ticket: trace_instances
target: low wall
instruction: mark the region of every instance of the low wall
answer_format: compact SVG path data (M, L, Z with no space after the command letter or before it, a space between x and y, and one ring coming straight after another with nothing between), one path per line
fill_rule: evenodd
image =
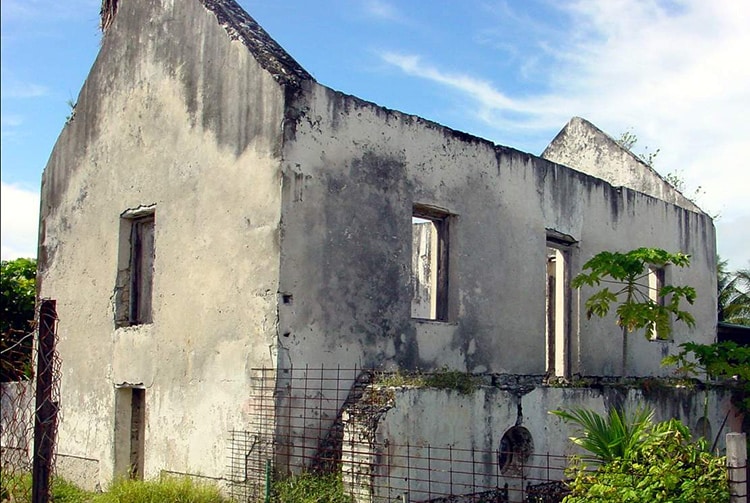
M344 431L342 454L342 468L345 485L359 503L387 501L430 501L461 494L482 494L508 486L509 501L522 501L529 487L563 479L568 457L579 452L568 438L578 432L549 411L557 409L585 408L601 413L613 406L624 406L630 410L640 406L654 408L656 421L678 418L698 435L705 436L712 442L718 437L717 447L724 450L724 436L731 431L738 431L740 421L731 405L729 391L720 388L699 390L689 387L669 386L660 381L645 379L625 385L586 381L587 387L559 387L543 385L540 379L526 377L519 381L507 376L493 379L492 385L482 385L469 393L443 389L370 386L360 401L343 413Z

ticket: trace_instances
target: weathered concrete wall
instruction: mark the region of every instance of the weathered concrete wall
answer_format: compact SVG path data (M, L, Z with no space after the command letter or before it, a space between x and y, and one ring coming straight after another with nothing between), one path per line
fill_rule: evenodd
M574 116L553 140L541 155L543 158L566 165L583 172L600 178L616 186L623 186L661 199L695 212L701 212L700 208L683 195L649 166L631 152L621 146L612 138L584 119Z
M116 396L126 397L131 386L145 396L145 476L163 470L218 477L223 471L227 431L246 427L254 413L253 367L278 367L278 428L316 428L323 434L335 416L293 411L295 398L284 371L308 365L334 377L337 367L436 368L444 366L472 372L542 374L546 371L545 292L548 235L569 239L570 274L596 252L654 246L693 255L692 269L673 272L673 281L698 288L695 329L676 326L674 341L653 343L636 334L623 345L612 319L585 321L578 297L571 298L566 373L648 375L664 373L658 360L686 339L709 343L715 330L715 257L713 225L708 217L542 159L365 102L318 85L257 30L236 5L215 0L155 1L123 0L79 98L75 117L62 133L43 176L40 242L40 295L58 299L60 351L63 360L61 454L70 467L97 466L102 484L112 477L117 440L114 423L131 418L130 411L117 410ZM413 320L411 274L412 214L414 204L444 212L450 229L447 320ZM150 206L155 213L152 323L116 328L118 269L122 270L122 212ZM334 389L306 389L303 393L334 404L344 403L346 386L339 382ZM279 459L317 448L315 437L306 445L279 444Z
M588 375L664 375L669 371L660 367L660 359L686 341L711 342L715 331L715 235L710 218L627 188L617 188L602 180L540 158L444 128L419 118L391 111L310 82L287 110L283 164L283 193L280 288L291 301L280 307L280 366L368 367L437 369L443 366L471 372L545 374L545 286L548 234L573 240L568 252L570 277L578 273L586 259L603 250L625 251L642 246L685 252L692 256L692 268L671 271L674 284L690 284L698 290L698 301L690 309L697 319L694 329L676 323L672 341L651 343L640 334L629 334L625 345L613 318L585 320L583 302L591 290L571 294L566 372ZM427 321L411 318L411 217L414 204L440 209L450 215L449 320ZM335 399L330 392L318 390L328 398Z
M154 477L161 469L220 477L225 469L227 431L245 428L251 415L251 368L275 366L276 312L280 194L280 129L283 118L284 90L263 70L240 41L235 41L199 1L149 2L123 0L92 70L78 98L75 116L62 132L43 176L40 248L40 295L57 299L62 370L59 448L61 474L75 478L80 466L101 467L93 479L105 485L113 475L116 385L145 387L145 477ZM121 213L145 205L155 205L155 258L153 278L153 323L115 329L113 292L116 283Z
M709 218L631 190L616 188L603 181L551 162L443 128L418 118L383 109L313 84L296 104L296 115L287 121L285 146L281 289L294 295L294 303L280 313L283 353L290 362L435 368L445 365L474 372L545 373L545 278L547 229L569 236L577 242L570 249L570 273L575 276L587 259L602 250L628 250L645 245L689 253L693 258L692 268L673 271L673 282L697 287L699 300L691 309L698 321L694 330L675 324L674 342L651 343L638 334L630 335L627 375L664 374L658 363L664 352L687 340L710 342L715 327L714 228ZM450 250L449 322L424 322L410 318L411 216L413 203L441 208L451 215ZM612 319L587 321L582 315L582 300L573 299L571 342L571 371L588 374L615 375L622 373L621 337Z
M697 420L704 417L704 404L712 436L718 434L730 406L730 394L721 390L709 391L706 405L704 392L678 388L616 387L589 388L521 387L515 389L483 386L471 394L462 394L457 391L419 388L382 388L367 397L370 401L382 396L382 408L362 402L346 413L342 470L345 484L360 503L375 501L393 501L406 494L415 501L451 494L459 495L509 484L511 501L519 501L526 481L560 480L567 461L561 457L581 452L567 439L581 432L547 411L584 407L604 415L610 407L623 405L630 410L643 406L656 408L655 421L678 418L699 435ZM532 451L523 465L507 465L504 470L498 466L502 438L507 431L518 426L525 428L531 435ZM719 436L719 449L723 448L723 436L738 426L729 421Z

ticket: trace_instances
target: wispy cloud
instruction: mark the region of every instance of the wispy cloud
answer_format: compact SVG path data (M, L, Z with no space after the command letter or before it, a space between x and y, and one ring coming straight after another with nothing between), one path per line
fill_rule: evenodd
M36 257L39 207L39 196L38 192L21 186L0 181L0 239L2 243L0 252L2 260L10 260L20 257Z
M655 166L663 172L681 171L689 188L703 185L706 193L699 201L709 210L724 215L716 224L721 234L725 222L747 221L750 210L747 188L750 184L750 172L742 165L750 132L746 111L750 109L750 65L744 64L750 44L750 9L736 0L692 0L643 2L638 0L601 1L597 0L578 0L554 4L568 22L558 36L524 55L528 59L541 58L546 64L530 66L530 70L539 71L547 86L541 90L511 95L501 89L501 77L478 76L469 69L442 68L428 62L420 54L381 53L382 60L408 75L421 78L447 88L469 101L475 117L499 131L510 129L536 130L550 137L573 115L585 116L614 136L632 127L638 135L640 144L662 149ZM734 260L747 251L736 248Z
M402 15L395 6L382 0L369 0L364 5L366 12L373 17L383 20L398 22L403 22L404 20Z
M101 3L99 0L68 0L65 2L61 2L46 0L3 0L2 5L3 15L4 21L21 22L25 21L34 22L49 20L53 20L66 19L79 16L81 12L96 12Z
M46 96L50 94L50 89L47 87L42 85L31 83L23 83L15 81L16 82L3 83L2 90L2 98L13 98L22 99Z
M508 127L544 129L561 125L560 118L549 111L561 108L565 97L548 95L531 96L520 98L511 97L497 88L491 81L475 77L465 73L445 71L423 61L420 56L411 54L401 54L393 52L383 52L379 54L383 61L396 67L408 75L425 79L444 86L462 94L475 104L474 111L477 118L500 129Z
M3 114L0 118L0 124L3 126L13 127L20 126L23 122L23 117L19 115L7 114Z

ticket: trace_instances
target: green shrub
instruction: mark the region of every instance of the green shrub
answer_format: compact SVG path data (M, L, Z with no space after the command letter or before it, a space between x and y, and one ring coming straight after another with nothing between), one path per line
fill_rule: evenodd
M352 498L344 492L343 484L339 474L321 474L305 472L299 475L279 480L273 483L271 502L276 503L352 503Z
M471 394L478 388L479 382L479 378L469 373L443 367L439 370L432 372L406 372L398 371L391 373L384 373L379 375L376 380L376 384L381 386L427 388L434 388L448 390L455 390L462 394Z
M729 491L725 458L713 455L707 450L705 440L692 441L688 428L677 420L673 419L652 425L645 437L633 446L629 458L616 457L592 471L586 465L586 461L581 458L574 459L569 472L575 477L569 485L572 493L564 499L564 503L626 503L659 502L682 503L729 502Z
M51 487L52 499L53 503L86 503L91 502L94 495L93 493L83 490L72 483L56 476L52 481Z
M163 502L178 503L227 503L231 501L221 495L217 487L208 484L198 483L187 477L163 477L159 480L147 481L140 481L125 479L116 481L106 492L96 496L91 503L159 503Z
M630 458L638 446L651 431L654 410L639 409L631 414L617 408L611 408L606 418L586 409L575 409L570 412L562 410L550 411L567 422L573 422L581 428L583 435L579 437L570 437L572 442L593 454L594 458L586 458L596 464L609 462L617 458Z
M31 502L32 490L32 477L28 472L23 474L6 476L3 474L0 478L0 502L11 501L15 503L24 503ZM86 503L92 501L94 494L83 490L63 479L56 477L51 480L51 500L57 503Z

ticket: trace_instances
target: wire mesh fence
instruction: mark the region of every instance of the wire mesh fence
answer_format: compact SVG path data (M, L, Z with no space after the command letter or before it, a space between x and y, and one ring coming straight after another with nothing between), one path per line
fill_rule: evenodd
M36 331L19 336L5 333L0 354L3 364L3 377L0 387L1 410L0 415L0 483L3 493L0 497L3 501L12 497L18 500L49 501L50 478L54 467L54 449L57 425L60 369L60 360L56 351L56 324L57 318L55 301L46 299L40 302L36 318L38 322Z
M389 433L389 426L381 422L392 407L397 390L438 382L447 389L457 389L466 383L452 382L443 375L437 382L435 374L392 374L373 369L353 368L349 369L306 366L302 368L254 370L257 377L253 392L256 413L247 431L232 431L230 435L227 470L231 495L238 501L262 501L273 477L281 478L306 471L340 474L346 492L352 495L357 503L401 501L446 503L524 501L542 503L560 501L566 493L563 481L569 459L562 455L534 452L531 444L518 443L500 444L493 448L470 434L428 440ZM415 418L414 421L445 421L449 418Z

